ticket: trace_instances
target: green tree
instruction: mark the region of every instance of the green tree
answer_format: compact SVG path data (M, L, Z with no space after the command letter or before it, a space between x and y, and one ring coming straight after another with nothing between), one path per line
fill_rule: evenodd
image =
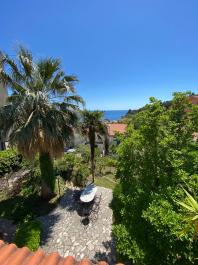
M96 136L100 137L102 135L106 138L107 133L107 129L105 124L102 119L103 115L103 112L99 111L92 111L84 110L82 113L82 119L83 117L82 126L82 130L85 135L87 135L87 136L89 140L90 149L91 169L92 177L94 183L95 180L95 154L96 140Z
M198 192L197 178L198 178L198 152L197 154L198 143L193 140L197 119L195 112L195 107L190 104L188 99L189 93L175 93L170 108L165 108L161 102L151 97L150 102L143 110L136 114L118 148L118 163L117 176L121 181L114 191L113 209L116 223L113 229L117 244L117 251L123 259L130 260L135 264L148 265L196 264L196 258L198 253L197 242L192 240L194 232L192 227L187 234L181 237L181 232L186 228L183 222L183 215L179 206L175 201L183 201L186 195L181 186L187 186L196 193Z
M60 60L49 58L34 60L31 52L20 46L17 53L16 60L11 60L8 55L4 55L4 60L5 70L1 72L0 78L7 84L11 91L11 94L8 99L9 103L0 109L0 127L4 127L4 132L8 134L10 144L17 147L18 151L31 161L38 153L39 155L42 183L42 197L48 199L54 195L54 189L55 179L53 169L53 158L62 155L64 151L64 147L70 140L73 134L73 127L75 127L77 122L78 103L83 103L82 98L75 94L74 84L77 80L76 76L66 75L62 69Z

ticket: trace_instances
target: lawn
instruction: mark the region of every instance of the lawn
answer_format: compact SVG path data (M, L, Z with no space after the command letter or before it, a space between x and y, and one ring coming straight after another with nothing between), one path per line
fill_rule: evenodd
M115 189L114 188L117 183L117 180L116 180L114 175L112 174L108 174L101 177L97 177L95 180L95 183L96 185L111 189Z

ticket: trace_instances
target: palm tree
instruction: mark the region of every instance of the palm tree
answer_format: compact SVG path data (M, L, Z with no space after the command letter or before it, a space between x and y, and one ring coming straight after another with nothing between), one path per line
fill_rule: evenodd
M107 128L105 124L102 119L103 115L103 112L99 111L92 111L84 110L82 113L83 122L82 123L82 127L83 133L87 135L89 140L91 156L91 170L93 182L95 181L95 146L96 136L101 136L102 134L105 138L106 140L107 132ZM106 141L105 140L107 146L107 139Z
M0 107L4 106L6 104L7 98L7 89L4 82L2 81L4 80L0 80ZM0 128L0 150L4 150L5 148L5 144L2 132L2 128ZM3 70L4 64L3 56L1 52L0 53L0 74Z
M3 127L5 133L9 132L9 140L10 144L17 147L18 151L31 161L38 153L39 157L42 183L41 193L43 198L47 199L51 198L54 194L55 177L53 171L53 158L63 155L64 150L64 145L69 143L73 133L73 129L76 125L77 121L77 112L79 109L79 103L83 103L82 98L75 94L74 86L77 79L75 76L67 75L61 70L61 60L49 58L41 59L35 61L30 51L22 47L19 47L16 60L11 59L6 54L4 57L5 70L1 72L0 78L6 83L12 92L8 99L8 104L1 109L0 114L0 127Z

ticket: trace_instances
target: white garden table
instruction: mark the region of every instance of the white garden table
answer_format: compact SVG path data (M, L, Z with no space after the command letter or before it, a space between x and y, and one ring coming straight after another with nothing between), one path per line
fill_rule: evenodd
M97 190L97 189L96 185L92 184L89 184L82 192L80 197L80 201L85 203L89 203L89 202L93 201L94 198L96 194Z

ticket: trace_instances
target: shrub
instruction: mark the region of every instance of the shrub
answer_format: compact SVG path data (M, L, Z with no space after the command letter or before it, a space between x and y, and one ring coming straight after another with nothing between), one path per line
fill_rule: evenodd
M82 144L78 146L76 150L77 153L81 155L82 158L85 163L89 163L90 159L90 149L89 145L84 145Z
M82 165L82 161L79 161L74 167L74 169L72 175L72 181L75 186L84 187L86 183L88 176L89 178L90 172L90 171L87 165L83 164Z
M19 225L16 232L15 238L15 242L18 247L21 247L26 246L32 251L34 251L38 249L40 245L40 238L42 230L42 223L38 221L25 221L24 223L20 224Z
M72 172L75 164L76 158L75 159L76 155L73 153L66 153L62 158L55 160L54 165L55 174L58 175L59 175L64 179L69 181L70 179L71 181Z
M60 175L63 179L68 181L72 181L75 186L84 186L88 177L90 173L89 166L88 168L88 163L85 162L83 157L79 156L78 154L72 153L67 154L67 153L61 158L56 160L55 163L55 167L56 175Z
M12 149L7 149L9 150L0 151L0 177L1 177L5 176L3 175L12 171L16 171L21 168L22 168L22 160L23 160L21 155L19 155L16 151Z
M109 156L103 156L105 157L98 156L96 159L96 175L101 176L104 174L109 174L113 173L116 165L116 159Z

